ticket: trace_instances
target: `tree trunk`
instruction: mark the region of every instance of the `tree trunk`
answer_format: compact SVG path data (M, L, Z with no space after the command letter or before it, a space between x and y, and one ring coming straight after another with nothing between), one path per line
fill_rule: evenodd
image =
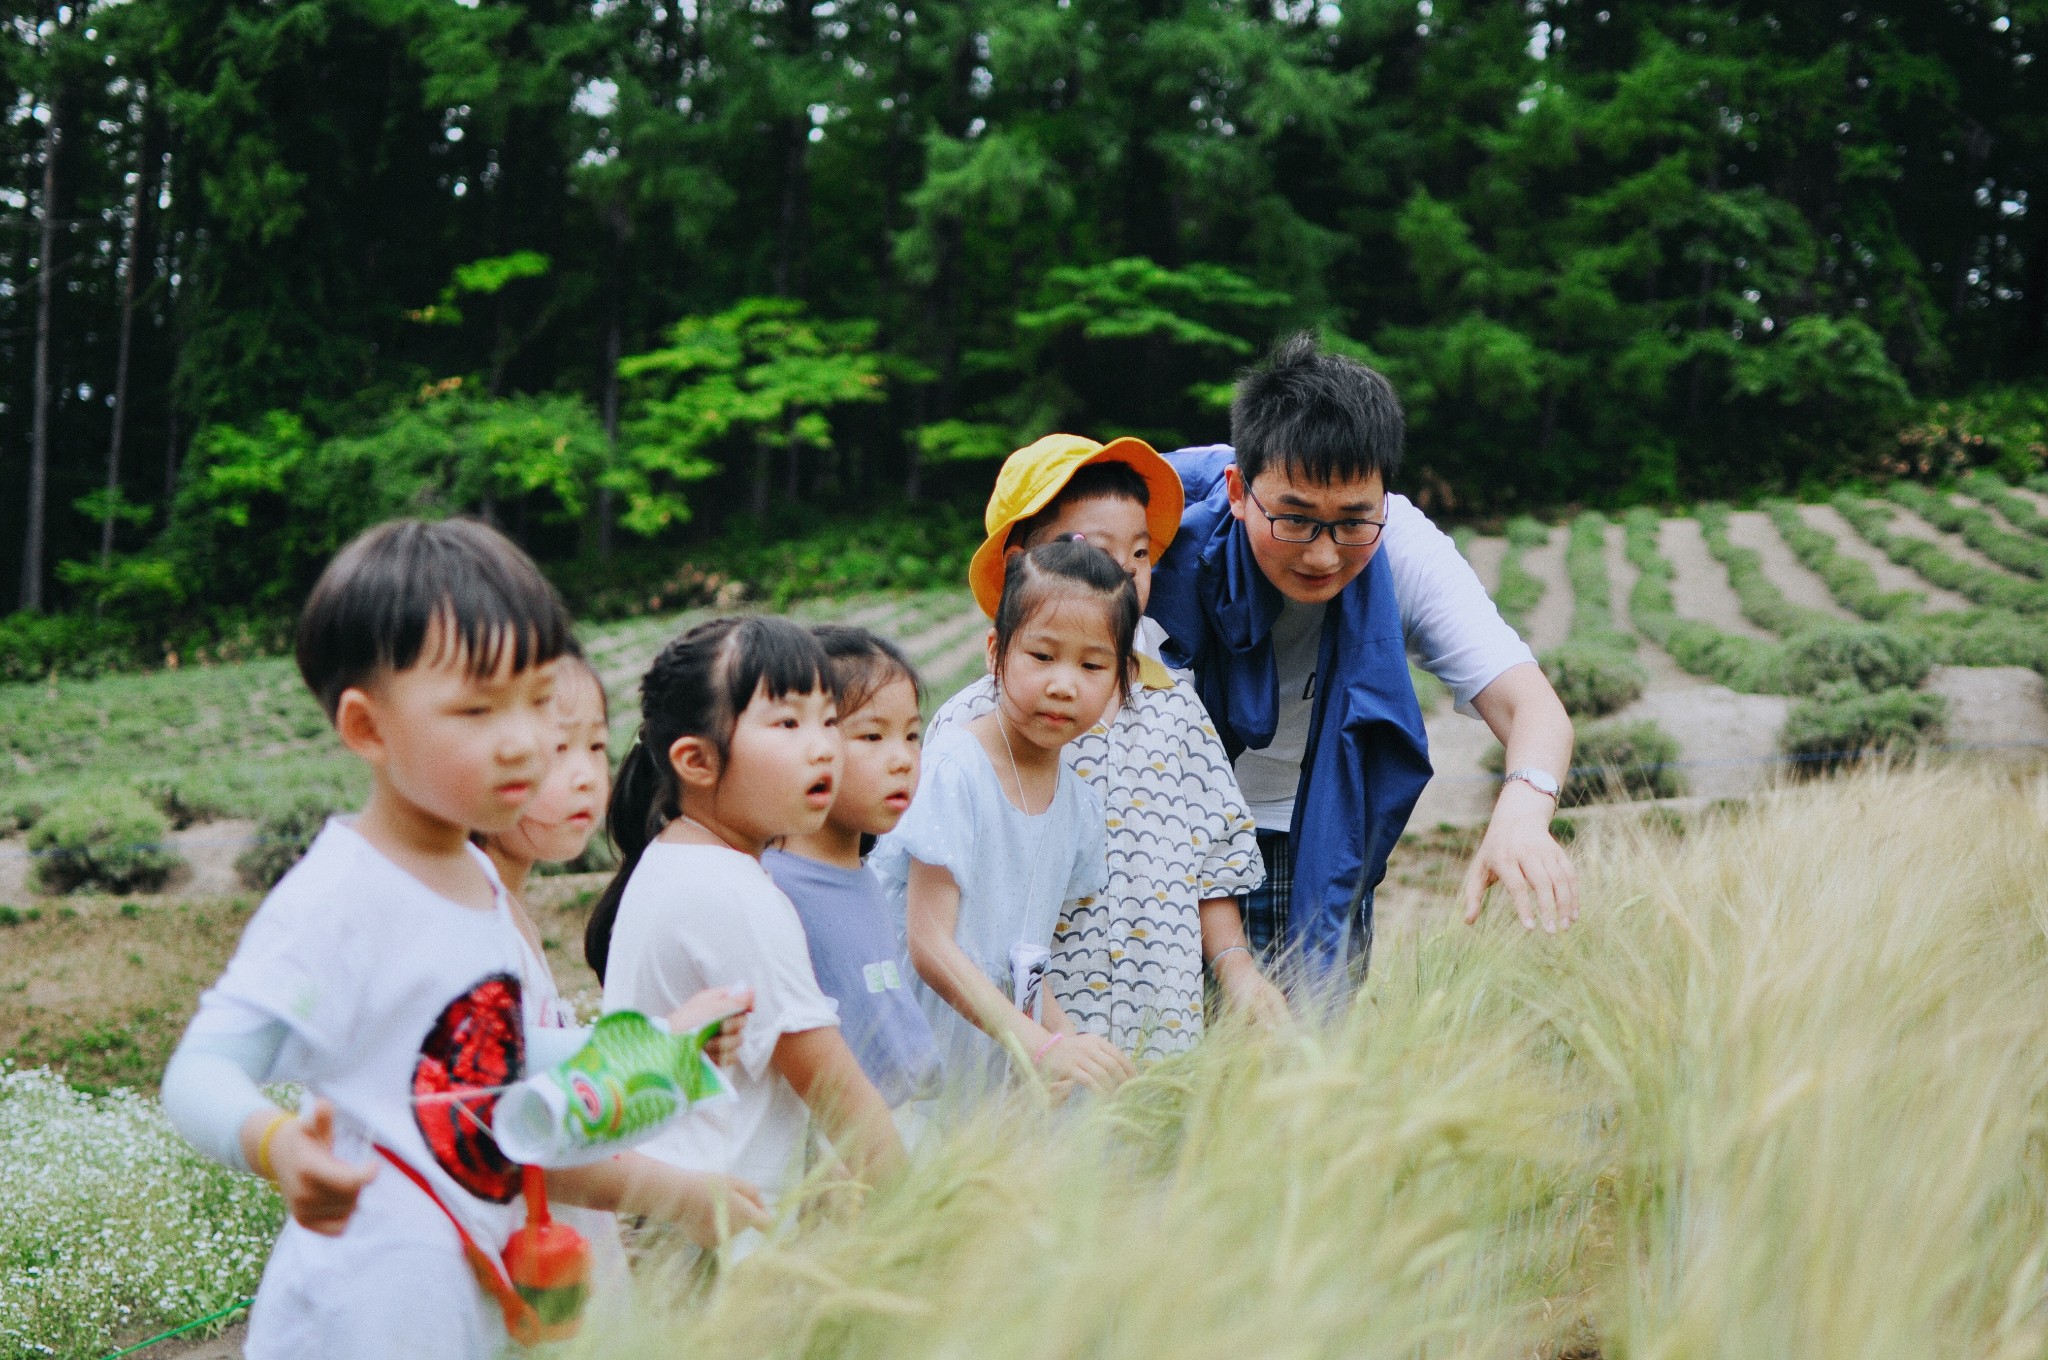
M109 565L113 549L116 499L120 491L120 468L127 413L134 316L147 214L152 200L154 144L151 134L151 117L146 89L141 92L142 128L137 183L132 204L117 353L115 395L106 474L107 503L102 517L99 557L102 570Z
M612 248L607 275L607 312L601 413L609 465L617 459L620 398L619 365L622 357L625 259L628 225L624 209L614 209L612 225ZM613 494L610 487L600 482L595 500L595 531L596 549L599 561L609 563L613 552Z
M757 437L754 448L750 504L753 516L757 523L765 521L769 504L771 472L771 451L767 443Z
M776 296L803 297L806 289L805 264L809 242L810 194L808 172L810 120L807 109L788 114L782 121L783 171L773 281ZM797 62L808 56L815 45L815 18L812 0L784 0L787 58Z
M31 455L26 528L20 589L20 608L38 612L44 604L42 587L48 467L52 312L55 288L57 164L62 145L62 95L51 98L51 120L45 137L38 272L38 298L35 349Z

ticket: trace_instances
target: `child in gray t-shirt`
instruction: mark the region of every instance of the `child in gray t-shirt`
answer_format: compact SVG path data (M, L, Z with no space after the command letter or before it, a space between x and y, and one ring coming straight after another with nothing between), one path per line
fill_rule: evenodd
M907 985L909 970L882 885L862 863L863 840L892 830L908 808L918 783L921 749L921 687L911 664L889 643L861 629L828 625L813 630L831 660L846 754L830 813L819 832L795 838L763 855L763 866L795 907L804 928L813 969L822 992L838 1003L841 1032L871 1081L891 1107L937 1094L942 1065L929 1021Z

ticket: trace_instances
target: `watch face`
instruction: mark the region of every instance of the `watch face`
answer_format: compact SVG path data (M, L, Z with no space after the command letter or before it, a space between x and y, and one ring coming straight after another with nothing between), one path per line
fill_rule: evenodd
M1546 772L1538 769L1517 770L1507 777L1511 779L1521 779L1547 795L1556 796L1559 791L1558 781Z

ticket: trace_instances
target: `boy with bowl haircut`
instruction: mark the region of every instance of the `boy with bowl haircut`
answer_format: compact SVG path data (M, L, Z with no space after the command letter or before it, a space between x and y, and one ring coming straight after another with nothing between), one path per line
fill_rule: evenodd
M245 1349L249 1357L414 1357L486 1360L507 1347L505 1319L472 1270L462 1232L494 1263L520 1219L521 1169L499 1150L489 1129L497 1092L535 1066L552 1066L578 1049L589 1032L533 1025L523 980L528 955L491 861L469 838L511 830L555 754L554 662L572 647L567 615L532 561L493 529L463 520L390 522L361 534L327 567L302 613L296 646L300 670L346 747L371 767L373 791L359 815L333 819L255 913L223 975L206 994L161 1083L166 1116L202 1153L276 1182L290 1213L258 1288ZM683 1200L726 1199L737 1224L766 1221L745 1196L718 1179L626 1178L616 1160L547 1176L551 1191L583 1207L677 1217ZM275 1108L257 1083L302 1082L312 1100L303 1118ZM722 995L677 1010L676 1026L731 1009Z
M1267 883L1245 901L1247 932L1263 961L1287 956L1312 977L1347 966L1360 975L1370 952L1372 894L1430 772L1423 723L1406 667L1409 649L1449 687L1460 709L1485 720L1506 748L1508 773L1483 842L1463 882L1465 920L1476 920L1487 886L1504 885L1525 925L1557 930L1577 918L1576 874L1548 827L1573 741L1571 722L1528 648L1503 621L1467 563L1421 511L1386 487L1401 457L1405 418L1390 383L1365 365L1320 350L1311 334L1290 338L1240 381L1232 408L1233 443L1168 454L1189 500L1176 541L1155 569L1151 614L1167 631L1166 661L1189 668L1228 749L1258 827Z

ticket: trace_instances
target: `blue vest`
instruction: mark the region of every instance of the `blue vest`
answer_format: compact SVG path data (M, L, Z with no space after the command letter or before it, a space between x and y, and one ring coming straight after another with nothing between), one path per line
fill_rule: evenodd
M1294 877L1287 943L1312 975L1326 974L1344 960L1350 930L1369 927L1373 894L1385 874L1386 862L1431 774L1423 719L1409 673L1403 627L1388 560L1382 551L1331 603L1325 616L1307 746L1290 832ZM1284 599L1258 568L1242 525L1231 515L1223 472L1235 459L1228 445L1168 453L1188 498L1178 535L1154 568L1148 613L1170 634L1164 653L1169 664L1194 670L1196 687L1233 761L1245 748L1262 749L1272 741L1278 719L1278 684L1271 633Z

